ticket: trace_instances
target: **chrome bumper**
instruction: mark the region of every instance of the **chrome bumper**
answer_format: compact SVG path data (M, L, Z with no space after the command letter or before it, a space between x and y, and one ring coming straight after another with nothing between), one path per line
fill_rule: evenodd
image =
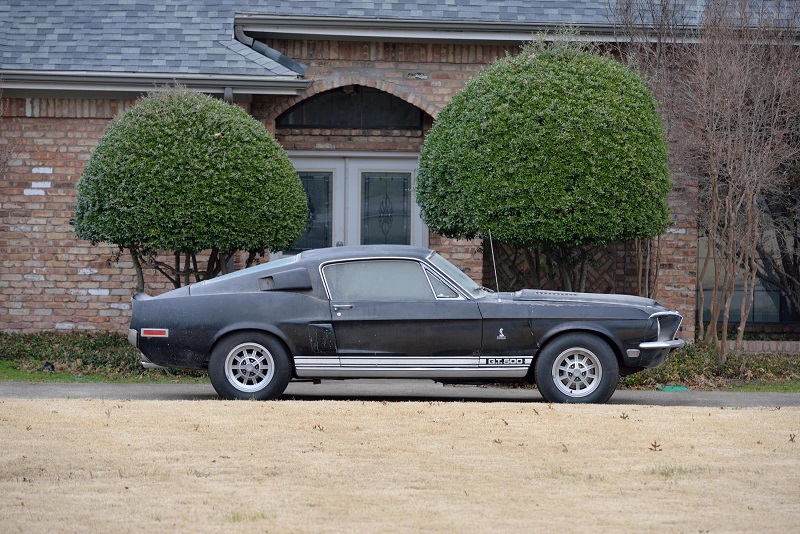
M642 342L637 346L641 350L668 350L677 349L685 346L685 341L681 339L675 339L683 319L681 315L673 311L654 312L650 317L651 320L656 319L655 325L657 328L657 341Z
M165 367L155 364L148 359L144 354L140 354L140 361L144 369L162 369Z
M644 342L639 344L639 350L665 349L675 349L683 347L685 345L685 341L681 339L674 339L672 340L660 341L648 342Z
M161 369L165 367L152 363L143 353L140 353L140 362L144 369ZM138 348L138 331L134 329L129 329L127 338L129 342L133 347Z
M138 348L138 331L134 329L129 329L128 333L127 338L129 342L134 348Z

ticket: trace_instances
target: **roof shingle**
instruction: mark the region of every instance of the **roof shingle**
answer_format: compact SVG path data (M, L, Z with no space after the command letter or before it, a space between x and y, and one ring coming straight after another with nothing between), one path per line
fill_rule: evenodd
M357 0L222 0L8 0L0 5L0 20L3 30L0 40L0 69L131 72L172 74L257 75L292 76L296 73L251 50L234 39L234 15L238 13L296 16L356 17L411 20L547 24L602 25L609 23L607 0L383 0L378 2ZM692 5L705 0L684 0Z

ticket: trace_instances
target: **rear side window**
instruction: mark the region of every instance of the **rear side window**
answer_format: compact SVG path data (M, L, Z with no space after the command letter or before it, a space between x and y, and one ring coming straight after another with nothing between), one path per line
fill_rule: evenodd
M415 261L397 260L371 260L346 262L328 265L323 268L323 275L333 301L402 301L435 300L433 292L421 265Z

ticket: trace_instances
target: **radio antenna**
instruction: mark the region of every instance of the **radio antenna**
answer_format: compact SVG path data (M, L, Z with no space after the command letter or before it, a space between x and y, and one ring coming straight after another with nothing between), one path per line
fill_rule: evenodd
M494 275L498 300L499 301L500 299L499 280L497 270L495 255L494 251L492 235L491 230L489 230L490 246L492 257L492 262L494 271Z

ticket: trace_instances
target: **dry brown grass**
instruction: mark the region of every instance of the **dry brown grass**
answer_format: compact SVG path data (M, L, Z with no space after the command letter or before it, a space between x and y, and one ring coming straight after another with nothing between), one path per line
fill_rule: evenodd
M0 525L3 532L112 532L195 531L199 532L490 531L756 531L789 532L800 526L800 436L800 409L731 409L442 402L279 401L275 402L47 400L0 400Z

